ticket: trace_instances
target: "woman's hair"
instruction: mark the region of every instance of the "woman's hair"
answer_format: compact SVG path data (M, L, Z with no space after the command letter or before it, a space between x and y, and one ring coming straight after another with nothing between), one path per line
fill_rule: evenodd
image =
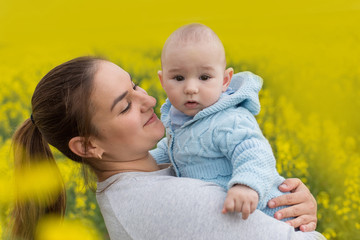
M74 154L69 148L69 143L70 139L76 136L80 136L84 137L86 141L90 135L97 135L96 130L91 123L91 116L90 99L93 83L93 79L97 69L97 63L102 59L91 57L79 57L64 63L56 67L44 76L38 84L34 92L32 99L32 113L31 118L27 119L18 129L13 136L13 143L15 167L15 172L27 167L43 162L56 166L56 162L50 149L49 144L56 148L69 158L77 162L85 162L82 158ZM23 200L17 199L14 206L12 235L14 238L29 239L33 239L37 222L43 215L52 213L63 216L65 212L66 200L65 188L62 182L62 189L57 196L49 196L46 204L38 199Z

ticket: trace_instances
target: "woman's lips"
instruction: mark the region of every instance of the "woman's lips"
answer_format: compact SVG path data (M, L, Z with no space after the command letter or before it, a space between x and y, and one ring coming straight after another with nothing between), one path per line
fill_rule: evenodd
M190 109L194 109L194 108L198 107L199 103L198 103L194 101L189 101L185 103L185 107Z
M144 126L148 125L152 123L158 119L156 114L154 113L153 113L149 120L146 122Z

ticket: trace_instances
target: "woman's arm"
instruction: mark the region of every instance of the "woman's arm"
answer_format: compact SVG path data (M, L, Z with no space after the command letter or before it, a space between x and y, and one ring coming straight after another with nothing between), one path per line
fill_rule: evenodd
M295 231L294 228L265 214L258 210L251 214L247 220L243 220L241 214L235 213L223 215L219 210L223 204L226 193L220 186L195 179L171 177L167 168L156 172L142 173L132 172L115 175L107 181L113 184L101 193L103 183L99 183L98 187L101 192L96 195L110 235L112 239L144 239L212 239L243 240L250 239L254 240L271 239L277 240L286 239L304 239L311 240L324 239L319 233ZM116 177L121 180L113 182Z
M286 222L295 228L299 227L301 231L306 232L313 231L316 229L317 221L317 204L315 199L308 189L303 183L300 179L295 178L291 178L285 180L279 187L280 191L285 192L292 192L289 194L283 195L273 199L268 202L268 207L273 208L280 206L289 205L291 206L280 210L275 213L275 219L281 219L291 217L296 217L293 219Z

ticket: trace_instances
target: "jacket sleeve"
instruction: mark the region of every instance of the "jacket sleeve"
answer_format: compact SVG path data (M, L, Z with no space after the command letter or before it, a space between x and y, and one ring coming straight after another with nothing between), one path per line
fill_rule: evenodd
M170 163L170 160L168 154L167 138L165 137L162 139L161 139L157 145L157 148L154 149L150 151L150 153L154 158L158 164L169 163Z
M258 125L254 116L248 112L244 111L233 118L233 121L227 121L224 127L220 127L215 135L216 137L215 142L219 147L221 152L230 160L233 167L232 177L228 183L228 189L237 184L242 184L248 186L258 192L259 196L259 207L263 207L266 206L265 197L270 190L278 176L275 160L271 147L267 140L263 135Z

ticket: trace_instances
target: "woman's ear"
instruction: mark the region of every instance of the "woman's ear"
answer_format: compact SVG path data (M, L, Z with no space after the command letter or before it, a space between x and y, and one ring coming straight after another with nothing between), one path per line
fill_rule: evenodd
M224 93L227 89L231 81L233 74L234 71L233 68L228 68L227 70L226 68L224 75L223 86L222 90Z
M99 147L93 144L92 143L91 141L85 142L85 139L86 138L77 136L77 137L72 138L69 142L69 147L72 152L81 157L88 158L101 158L102 154L103 154L103 150Z

